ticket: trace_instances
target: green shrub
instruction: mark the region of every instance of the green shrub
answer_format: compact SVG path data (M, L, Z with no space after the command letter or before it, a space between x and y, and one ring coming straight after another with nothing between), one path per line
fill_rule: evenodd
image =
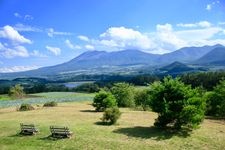
M57 102L53 101L49 102L47 102L42 106L45 107L53 107L57 106Z
M110 108L107 108L104 112L103 117L102 119L103 123L111 125L116 123L119 118L120 118L121 114L121 112L120 112L118 107L114 107Z
M134 87L131 85L127 83L118 83L114 84L114 85L111 90L113 95L114 95L117 101L119 107L133 107L135 106L134 95Z
M13 97L14 98L23 98L25 95L24 88L19 84L15 85L15 86L10 88L9 92L9 96Z
M207 94L207 109L206 114L209 115L219 117L225 117L225 80L222 81L215 87L213 91Z
M23 103L23 105L22 103L18 110L19 111L25 111L34 110L34 107L30 104Z
M112 107L117 106L116 100L114 96L109 92L104 91L100 91L99 94L98 92L94 98L92 106L93 105L95 107L96 111L103 111L107 108L108 108Z
M149 110L149 96L147 90L137 90L136 89L134 98L135 100L135 104L136 108L140 108L145 111L148 110Z
M202 97L202 95L199 91L199 89L193 89L189 86L188 86L181 82L178 78L174 79L171 78L173 77L165 77L162 82L154 82L151 86L149 93L150 99L150 105L153 111L158 113L158 118L156 119L155 126L160 127L165 127L170 124L173 128L179 129L183 126L189 127L193 128L200 124L204 118L205 108L205 101Z

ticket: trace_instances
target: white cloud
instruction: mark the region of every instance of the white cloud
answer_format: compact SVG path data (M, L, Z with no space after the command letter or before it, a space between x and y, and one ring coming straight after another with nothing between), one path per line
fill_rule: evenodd
M157 30L154 41L157 45L157 47L161 47L159 48L166 50L177 49L186 45L186 42L178 37L174 32L171 24L167 24L163 25L158 24L156 27Z
M55 35L73 35L71 33L67 32L62 32L54 31L54 29L52 28L50 28L46 30L49 37L53 37Z
M22 18L22 17L19 13L15 12L14 15L14 16L18 18Z
M2 44L0 42L0 57L10 58L19 57L29 57L29 54L26 48L22 46L17 46L10 48L6 47Z
M33 16L29 15L25 15L24 18L24 20L33 20L34 19Z
M40 57L44 58L47 57L47 56L41 53L37 50L32 50L34 51L30 53L30 56Z
M46 46L46 49L53 53L53 54L57 56L61 54L61 49L57 47Z
M96 48L92 45L85 45L85 48L88 50L94 50Z
M87 36L79 35L78 38L79 39L83 41L87 41L85 42L89 41L89 38Z
M199 21L201 22L194 23L190 23L186 24L182 23L177 24L178 27L192 28L197 27L207 28L212 26L212 24L210 22L206 21Z
M66 39L68 40L65 40L65 42L66 46L70 48L71 49L75 50L76 49L81 49L81 46L77 45L73 45L70 41L71 40Z
M146 49L150 48L153 44L148 36L135 30L130 28L120 27L111 27L105 32L100 35L100 38L99 43L104 46L109 47L115 47L118 49L122 49L127 48L132 49L137 48L142 49Z
M219 33L224 29L217 27L209 27L211 28L199 29L189 30L177 31L176 34L181 38L188 41L192 41L194 40L196 41L201 40L208 39L212 38L215 34Z
M210 11L212 8L211 4L207 4L206 9L206 10Z
M31 70L40 68L40 65L39 67L37 66L14 66L12 67L4 67L0 68L0 73L7 73L18 72Z
M207 21L201 21L196 23L182 24L176 25L181 27L185 27L178 30L170 24L160 24L156 25L156 31L148 33L143 33L139 31L130 28L120 27L112 27L107 30L98 36L100 37L96 39L90 39L86 42L85 49L93 49L111 51L115 51L127 49L136 49L152 53L164 53L173 51L183 47L190 46L196 46L211 45L220 43L221 44L225 43L225 39L218 39L218 35L225 34L225 30L221 26L217 26ZM189 27L195 27L194 29Z
M31 40L30 40L19 34L17 30L16 30L12 27L8 25L4 26L0 31L0 38L4 38L10 40L15 43L26 43L30 44L32 43Z
M206 5L206 10L211 11L209 10L213 10L212 9L215 5L220 4L220 1L218 0L217 1L213 1L212 3Z
M33 20L35 18L33 16L28 14L24 15L22 15L17 12L15 12L14 15L15 17L24 19L26 21Z
M42 30L36 27L31 27L33 26L26 25L19 23L17 24L13 27L13 28L18 31L32 32L42 32Z

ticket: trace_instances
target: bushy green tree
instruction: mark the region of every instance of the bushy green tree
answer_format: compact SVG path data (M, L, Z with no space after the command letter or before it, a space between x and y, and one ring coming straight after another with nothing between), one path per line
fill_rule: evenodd
M121 112L120 112L118 107L113 107L111 108L107 108L104 112L102 120L103 122L110 125L115 124L120 117L121 116Z
M36 109L30 104L24 103L22 104L21 105L18 110L19 111L28 111Z
M107 108L113 107L118 105L117 104L115 97L109 92L103 91L103 90L99 92L99 94L98 92L94 98L92 106L93 105L95 107L96 111L103 111Z
M225 80L222 81L216 86L212 92L208 93L207 98L207 110L206 114L208 115L220 117L225 117Z
M57 102L53 101L48 102L44 103L43 107L56 107L58 105Z
M115 97L117 101L119 107L133 107L135 106L134 97L134 87L131 85L127 83L116 83L111 89L112 93Z
M189 86L186 85L177 78L173 79L171 78L173 77L165 77L162 82L155 82L151 85L149 93L150 93L150 105L153 111L158 113L158 118L156 119L155 126L160 127L167 127L165 126L170 125L175 128L179 129L183 126L192 127L194 127L200 124L204 117L205 107L205 100L203 99L201 94L200 94L198 89L193 89Z
M23 98L25 95L24 89L20 84L16 84L15 86L10 88L9 92L9 96L13 97L14 98Z
M135 103L136 107L140 107L145 111L149 109L149 97L148 92L147 90L143 90L139 89L135 91L135 97L134 95Z

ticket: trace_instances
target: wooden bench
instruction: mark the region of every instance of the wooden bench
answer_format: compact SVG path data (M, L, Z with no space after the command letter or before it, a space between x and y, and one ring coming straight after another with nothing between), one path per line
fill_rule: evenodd
M24 124L22 123L20 124L21 130L20 134L29 135L33 135L39 132L39 131L35 126L34 124Z
M64 127L54 126L50 126L50 130L52 135L52 137L57 138L70 138L71 137L73 133L70 131L68 127Z

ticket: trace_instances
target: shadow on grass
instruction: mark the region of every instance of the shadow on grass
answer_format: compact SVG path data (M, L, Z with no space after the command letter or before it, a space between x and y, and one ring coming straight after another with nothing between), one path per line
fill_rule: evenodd
M29 136L33 136L31 135L25 135L18 133L17 133L13 135L8 136L11 137L20 137Z
M112 124L105 122L99 121L94 123L97 125L106 126L108 126L112 125Z
M98 111L92 110L80 110L80 112L91 112L96 113Z
M66 138L57 138L53 137L50 135L45 137L39 138L40 140L49 141L56 141L61 140Z
M180 137L185 138L189 136L190 136L191 129L186 129L178 130L180 131L170 128L161 129L151 126L153 127L145 127L138 126L134 127L126 128L122 128L112 131L115 133L124 134L131 137L144 138L146 139L149 138L156 140L164 140L172 138L173 136L177 136Z

